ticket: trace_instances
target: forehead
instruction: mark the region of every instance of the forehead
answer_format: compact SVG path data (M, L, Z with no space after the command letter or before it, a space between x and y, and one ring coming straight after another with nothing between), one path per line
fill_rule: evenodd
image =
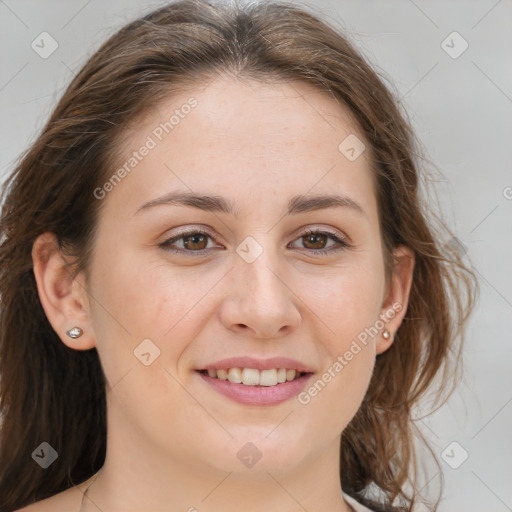
M336 101L328 94L302 82L274 82L268 83L230 78L219 78L170 96L127 129L122 139L119 166L127 163L133 153L148 147L125 175L129 175L111 195L115 196L135 190L140 203L170 190L194 191L208 193L224 191L228 195L236 195L243 199L283 198L283 202L298 194L334 192L362 194L373 188L369 149L349 109Z

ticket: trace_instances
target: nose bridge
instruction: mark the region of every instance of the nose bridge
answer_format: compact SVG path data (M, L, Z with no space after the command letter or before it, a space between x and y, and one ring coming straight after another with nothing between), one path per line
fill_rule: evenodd
M242 282L247 285L246 291L254 294L254 300L264 300L268 303L284 300L287 294L284 293L282 280L278 279L277 274L282 271L282 264L279 259L275 245L272 241L272 235L258 235L258 241L255 237L249 236L237 247L237 252L240 257L235 267L235 273L240 273Z
M296 326L300 319L300 315L293 300L294 295L286 284L285 268L283 258L279 255L277 245L272 240L272 235L267 234L256 237L248 237L241 242L236 250L238 254L232 275L236 283L234 287L236 297L232 297L235 310L229 320L230 324L244 325L251 328L258 337L270 337L275 335L285 327Z

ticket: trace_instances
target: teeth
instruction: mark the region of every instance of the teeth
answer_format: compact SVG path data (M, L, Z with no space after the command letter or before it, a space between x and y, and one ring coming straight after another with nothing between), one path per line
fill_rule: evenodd
M241 383L242 381L242 372L240 368L230 368L227 374L228 378L229 381L233 383Z
M222 380L227 380L228 378L227 371L223 369L221 369L216 371L217 378L218 378Z
M286 382L287 379L286 378L287 370L283 368L279 368L276 373L277 377L277 381L278 383L282 383Z
M270 369L266 370L262 370L260 374L260 385L263 386L274 386L278 383L277 378L277 370L275 369Z
M223 369L215 370L209 369L207 372L210 377L224 380L228 380L233 383L241 383L250 386L273 386L293 380L303 375L294 369L288 369L282 368L274 369L260 370L249 368L232 368L228 369Z
M260 383L260 374L258 370L254 369L244 368L242 372L242 383L246 385L259 385Z
M296 375L296 370L292 369L286 371L286 377L287 381L293 381Z

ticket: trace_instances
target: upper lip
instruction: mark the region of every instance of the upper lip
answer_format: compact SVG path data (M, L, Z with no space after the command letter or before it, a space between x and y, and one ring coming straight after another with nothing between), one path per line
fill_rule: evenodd
M201 368L201 370L214 370L234 368L248 368L262 370L272 369L277 368L294 369L299 372L306 373L311 373L314 371L309 366L296 360L285 357L275 357L264 359L258 359L247 356L242 357L233 357L220 360L214 363L208 364Z

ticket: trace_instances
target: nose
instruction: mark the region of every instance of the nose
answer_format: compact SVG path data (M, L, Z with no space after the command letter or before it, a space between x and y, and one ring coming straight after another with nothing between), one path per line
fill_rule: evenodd
M287 273L283 264L278 262L276 257L272 255L270 251L265 251L254 261L249 263L240 258L235 263L235 267L229 274L226 296L220 308L220 318L225 327L239 334L262 339L276 338L290 333L300 325L301 315L297 306L300 301L290 282L290 277Z

